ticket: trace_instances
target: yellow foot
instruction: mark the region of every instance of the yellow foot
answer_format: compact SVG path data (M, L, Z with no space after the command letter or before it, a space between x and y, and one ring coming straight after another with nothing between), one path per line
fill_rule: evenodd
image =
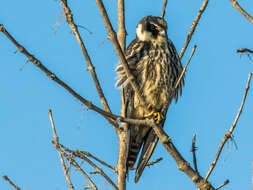
M147 114L144 115L145 118L152 116L154 116L154 117L156 124L159 124L161 120L161 116L159 112L155 112L155 110L151 108L151 106L149 103L148 108L149 109L151 109L151 112Z

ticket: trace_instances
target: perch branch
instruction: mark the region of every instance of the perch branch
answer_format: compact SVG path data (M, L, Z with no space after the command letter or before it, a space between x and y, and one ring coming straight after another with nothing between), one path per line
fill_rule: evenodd
M186 41L179 55L179 56L181 60L183 56L185 52L185 51L187 48L195 30L198 24L201 17L207 6L208 2L208 0L204 0L204 1L198 13L198 14L192 24L189 32L187 36Z
M252 23L253 23L253 17L250 16L239 4L236 0L230 0L231 4L232 2L233 7L237 9L242 15Z
M80 46L85 59L88 66L88 69L90 72L96 88L100 98L102 104L106 111L111 113L108 103L105 97L99 81L97 75L95 71L95 68L91 61L90 57L83 41L78 30L78 28L74 21L73 16L69 7L68 6L67 0L61 0L61 3L64 9L65 16L68 23L70 27ZM116 128L114 129L118 128L118 126L116 122L110 119L109 122Z
M239 109L234 121L231 127L224 136L221 143L219 147L216 155L205 177L205 180L209 180L208 179L214 168L215 167L218 160L225 144L229 138L230 139L232 136L232 134L236 126L243 109L247 95L250 85L250 83L252 75L250 72L248 79L244 94L242 101L242 102Z
M22 190L17 186L5 175L6 176L3 176L4 181L5 180L13 187L17 190Z
M70 189L73 190L74 190L74 187L70 179L70 177L64 161L63 156L58 146L59 142L59 138L56 132L55 126L52 114L52 111L49 109L48 111L50 119L53 132L53 135L56 143L55 146L59 154L60 158L64 173L64 175Z

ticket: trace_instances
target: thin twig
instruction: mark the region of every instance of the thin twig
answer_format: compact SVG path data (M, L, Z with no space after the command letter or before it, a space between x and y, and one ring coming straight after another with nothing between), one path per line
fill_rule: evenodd
M228 178L224 183L216 188L216 190L221 189L221 188L229 183L229 182Z
M240 48L242 49L237 49L236 52L239 53L253 53L253 50L251 50L247 48Z
M104 171L99 167L91 161L86 157L82 155L77 153L77 151L73 153L75 155L89 163L91 166L95 168L97 173L98 173L105 178L105 179L108 183L112 185L115 190L119 190L119 189L108 175L106 175Z
M194 54L197 47L195 44L192 50L191 54L186 64L183 69L183 70L178 79L174 88L176 90L181 81L183 77L190 62L192 57Z
M162 12L161 17L164 18L166 12L167 0L164 0Z
M93 181L87 174L79 165L72 157L61 150L60 150L61 152L67 160L69 160L71 164L72 165L77 168L88 181L90 184L92 189L94 190L98 190L98 189ZM55 142L51 142L54 144L55 146Z
M151 166L154 165L164 159L161 157L151 162L149 162L145 165L147 166ZM130 168L130 170L135 170L138 168L136 167L132 167L134 168Z
M17 186L5 175L4 177L3 175L3 179L7 181L7 182L17 190L22 190Z
M248 14L239 4L236 0L230 0L231 4L232 2L233 7L237 9L242 15L252 23L253 23L253 17Z
M90 57L88 53L84 43L82 39L78 30L78 28L74 21L73 16L69 7L68 6L67 0L61 0L61 3L64 9L65 16L68 23L70 27L80 46L85 59L88 66L88 70L90 71L92 77L96 88L100 98L102 104L106 111L111 113L108 103L105 97L99 81L97 75L95 71L95 68L91 61ZM119 127L118 126L116 122L110 119L109 122L114 126L115 130Z
M198 25L200 19L207 6L208 2L208 0L204 0L204 1L198 13L198 14L192 24L189 32L187 36L186 41L179 55L179 56L181 60L183 56L187 47L188 47L188 45L191 40L193 34L195 30L197 25Z
M53 132L53 135L56 143L55 146L59 154L60 158L64 173L64 175L70 189L73 190L74 190L74 187L70 179L70 177L68 173L68 171L65 164L62 153L61 152L58 147L59 142L59 138L56 132L55 125L53 120L52 111L49 109L48 111L50 119Z
M215 167L218 160L225 144L229 138L230 139L232 136L232 134L236 126L243 109L247 95L250 85L250 83L252 75L250 72L248 79L244 94L242 101L242 102L239 109L234 121L231 127L224 136L221 143L219 147L216 155L205 177L205 180L209 180L208 179L214 168Z
M69 149L63 145L61 144L59 144L60 149L61 148L65 151L70 153L70 154L83 160L90 164L93 168L95 168L97 173L98 173L106 179L108 183L112 185L114 188L114 189L118 190L118 188L115 184L108 176L109 175L106 175L104 171L95 164L85 156L86 154L90 156L91 156L91 154L87 152L83 151L78 151L80 150L74 151ZM54 144L55 144L55 142L51 142ZM100 159L95 158L98 160ZM93 158L95 157L93 156L92 156ZM104 161L103 164L105 163Z
M76 152L83 154L86 156L87 156L95 160L101 164L113 170L115 170L115 167L112 166L101 160L90 153L85 151L77 150Z
M199 173L197 165L196 152L197 149L195 145L196 141L196 134L194 134L192 141L192 147L191 151L193 154L193 160L194 168L197 173Z

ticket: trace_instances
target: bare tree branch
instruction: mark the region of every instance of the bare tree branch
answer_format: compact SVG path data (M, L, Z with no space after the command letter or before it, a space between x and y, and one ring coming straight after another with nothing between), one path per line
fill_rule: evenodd
M108 112L107 112L96 106L90 101L87 100L81 96L68 85L57 77L57 76L44 66L36 57L31 54L21 45L12 37L4 27L3 25L0 25L0 31L18 48L18 52L19 51L25 55L28 59L31 62L48 76L49 78L57 83L65 89L72 95L85 105L90 109L95 111L102 115L103 116L108 120L109 120L109 118L113 119L116 121L120 121L124 120L124 118L120 116L117 116Z
M250 72L248 79L244 94L242 101L242 102L239 109L234 122L233 123L231 127L224 136L221 143L219 147L216 155L205 177L205 180L209 180L208 179L214 168L219 158L224 146L228 139L230 139L232 136L232 134L236 126L243 109L247 95L250 85L250 83L252 75Z
M50 119L53 132L53 135L56 143L55 146L59 154L60 158L64 173L64 175L69 187L69 189L74 190L74 187L70 179L70 177L68 173L68 171L65 164L62 153L61 152L59 149L58 145L59 143L59 138L56 132L55 125L53 120L52 111L49 109L48 111Z
M164 18L166 12L167 0L164 0L163 9L162 10L161 17Z
M242 15L252 23L253 23L253 17L250 16L239 4L236 0L230 0L231 4L232 2L233 7L237 9Z
M91 158L95 160L101 164L113 170L115 170L115 167L114 167L103 161L96 157L90 153L85 151L78 150L75 152L82 154Z
M73 16L69 7L68 6L67 0L61 0L61 3L64 9L65 16L68 23L80 46L85 59L88 66L88 70L90 71L92 77L96 88L100 98L102 104L106 111L111 113L108 103L105 97L102 89L98 79L97 75L95 71L95 68L92 63L89 55L82 39L78 30L77 26L74 21ZM119 127L118 126L116 122L110 119L109 121L115 129Z
M204 1L198 13L198 14L192 24L189 32L187 36L186 41L179 55L179 56L181 60L184 54L186 49L187 49L188 45L191 40L193 34L195 30L197 25L198 25L200 19L207 6L208 2L208 0L204 0Z
M87 152L83 151L78 151L80 150L74 151L69 149L61 144L59 144L59 148L60 146L64 151L68 152L74 156L75 156L85 161L89 164L94 168L96 169L96 173L98 173L106 179L106 181L114 187L114 189L118 190L118 188L110 178L106 175L104 171L95 164L84 155L88 155L92 157L92 158L96 158L93 156L91 156L91 154ZM106 162L103 162L103 166L105 163ZM55 142L51 142L54 144L55 144ZM101 164L101 162L103 161L99 160ZM108 165L109 164L105 165L108 166ZM96 159L97 161L97 158Z
M164 159L161 157L151 162L149 162L145 165L147 166L151 166L154 165ZM134 168L130 168L130 170L135 170L138 168L136 167L132 167Z
M192 50L191 54L186 64L183 69L183 70L178 79L174 88L176 90L181 81L183 77L190 62L192 57L194 54L197 47L195 44Z
M216 188L216 190L220 189L229 183L229 182L228 178L224 183Z
M5 180L13 187L17 190L22 190L17 186L5 175L6 176L3 176L4 181Z
M192 147L191 151L193 154L193 160L194 168L197 173L199 173L197 165L196 155L196 151L197 149L195 145L196 141L196 134L194 134L192 141Z
M91 188L94 190L98 190L98 189L93 181L87 174L79 165L72 157L72 156L69 155L64 152L60 149L59 149L66 159L70 161L71 165L75 166L88 181L91 185ZM51 142L55 145L56 145L55 142Z
M167 151L172 157L173 158L177 165L179 170L185 173L194 183L200 190L214 190L215 188L206 180L195 171L190 165L190 163L185 160L176 148L172 141L162 128L154 124L152 127L159 139L162 144Z

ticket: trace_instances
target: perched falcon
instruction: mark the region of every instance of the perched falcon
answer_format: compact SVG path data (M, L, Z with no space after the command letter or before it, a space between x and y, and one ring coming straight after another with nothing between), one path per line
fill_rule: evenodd
M153 117L159 125L163 127L168 107L173 98L178 99L178 91L181 92L184 81L183 78L177 88L178 89L174 89L176 83L182 71L182 66L177 52L172 42L167 36L167 23L163 18L155 16L145 16L138 24L136 30L136 39L133 40L126 50L126 57L130 71L134 76L141 94L145 100L147 105L147 109L142 106L128 79L123 67L120 62L116 69L118 76L117 86L120 86L123 90L123 94L125 106L125 115L127 118L142 119L146 117ZM142 146L142 151L137 166L135 178L135 183L137 183L157 144L158 140L152 128L146 126L130 125L129 123L128 128L130 131L130 140L128 149L127 168L131 168L135 164L139 152ZM149 112L146 111L148 108Z

